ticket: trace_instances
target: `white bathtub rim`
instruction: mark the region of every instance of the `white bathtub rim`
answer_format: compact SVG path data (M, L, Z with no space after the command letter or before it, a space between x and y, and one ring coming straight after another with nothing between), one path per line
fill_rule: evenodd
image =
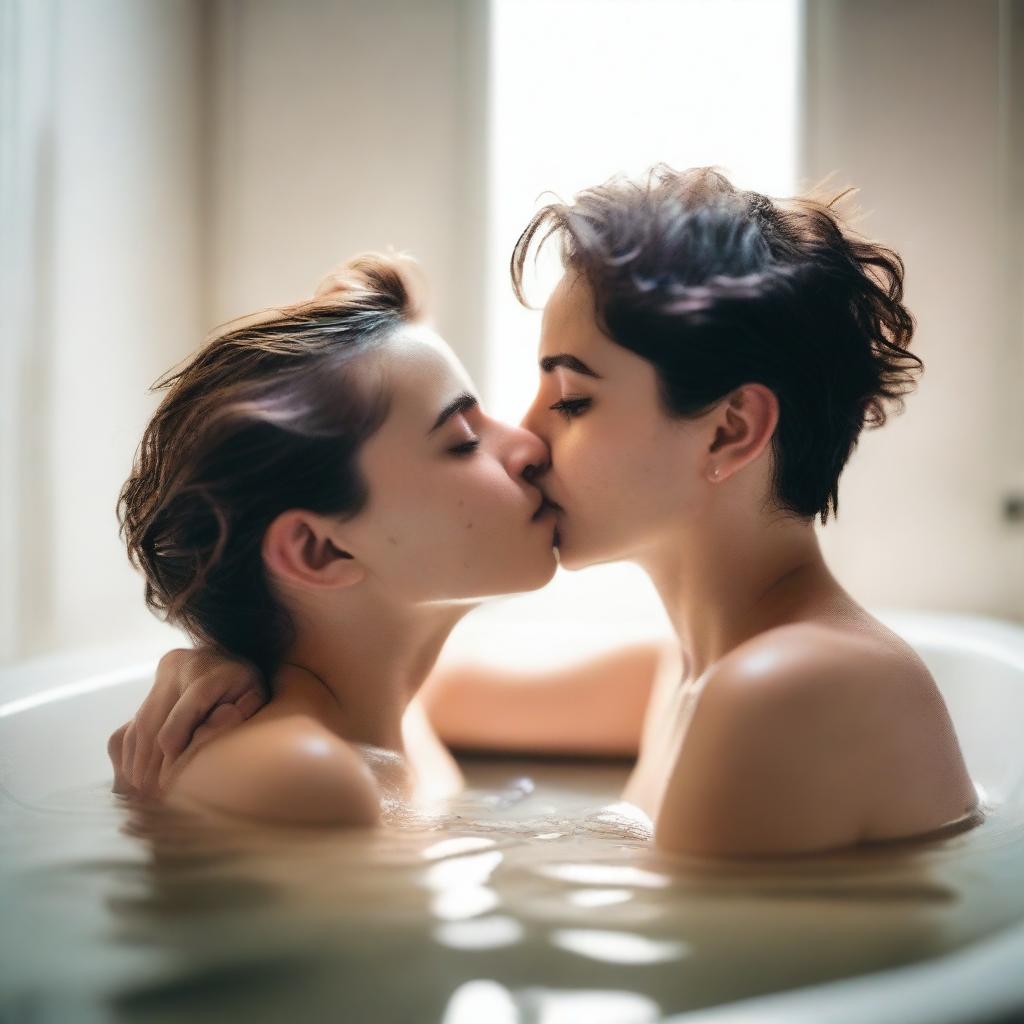
M1024 624L986 616L898 609L877 609L870 612L881 621L912 644L921 643L933 648L945 650L959 650L992 658L1020 671L1024 671Z
M120 669L94 675L86 678L54 687L0 704L0 719L23 713L59 701L138 681L145 674L154 674L156 667L156 661L152 660L142 663L132 664Z
M172 645L163 641L158 644L92 648L42 656L0 669L0 719L23 713L48 704L109 688L137 682L144 675L152 675L160 655ZM880 620L911 643L924 643L935 649L973 653L994 659L1024 673L1024 625L986 616L889 608L871 610ZM549 623L514 620L507 623L510 630L551 628ZM83 678L67 680L80 664L88 667L89 675ZM179 646L191 646L182 635L178 640ZM588 623L578 623L582 635L588 628Z

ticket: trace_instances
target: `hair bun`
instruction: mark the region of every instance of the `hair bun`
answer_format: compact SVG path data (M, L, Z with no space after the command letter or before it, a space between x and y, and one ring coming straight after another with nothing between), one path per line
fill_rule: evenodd
M421 309L424 287L418 262L408 254L367 252L352 258L339 265L322 278L313 293L313 301L354 300L373 294L377 305L393 305L396 311L410 318L415 318Z

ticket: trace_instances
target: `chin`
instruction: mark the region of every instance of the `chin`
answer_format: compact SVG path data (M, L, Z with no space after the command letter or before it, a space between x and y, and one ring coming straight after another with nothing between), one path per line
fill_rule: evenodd
M543 557L537 554L525 555L516 564L506 567L508 571L495 573L487 580L478 581L478 585L475 591L476 599L496 598L539 590L552 580L558 568L558 562L553 550L549 549Z
M559 563L553 548L549 548L543 557L530 565L531 572L523 572L521 568L517 574L519 579L507 592L526 592L541 589L552 580L557 570Z
M582 559L560 548L560 564L562 568L568 571L577 571L596 563L586 559Z
M611 563L623 560L624 556L620 554L612 554L582 548L577 544L563 544L559 548L559 559L561 567L569 571L576 571L597 565Z
M546 560L539 568L529 585L523 588L525 590L536 590L543 587L552 580L559 566L559 561L555 554L554 549L550 549Z

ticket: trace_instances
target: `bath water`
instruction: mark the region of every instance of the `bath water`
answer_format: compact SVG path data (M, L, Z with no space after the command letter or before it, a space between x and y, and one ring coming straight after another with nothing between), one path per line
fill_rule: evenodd
M617 802L630 766L625 762L464 757L466 792L427 808L388 807L385 826L374 830L280 829L218 823L180 811L135 805L109 792L109 779L90 779L28 802L0 791L0 1020L5 1022L298 1020L488 1024L518 1021L645 1024L671 1014L935 957L1024 919L1024 829L996 808L978 825L934 840L794 860L718 862L660 854L651 844L649 823L637 809Z

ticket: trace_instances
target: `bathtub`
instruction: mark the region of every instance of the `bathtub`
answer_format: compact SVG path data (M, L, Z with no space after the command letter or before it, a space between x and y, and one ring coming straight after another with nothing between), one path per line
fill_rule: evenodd
M165 810L133 807L111 793L105 737L132 713L149 685L156 652L102 652L41 660L0 672L0 1021L277 1021L285 1018L492 1024L515 1021L644 1024L650 1021L920 1024L1024 1019L1024 627L974 617L891 612L878 615L917 647L941 686L987 814L981 826L937 841L785 862L729 864L658 854L650 846L649 823L617 797L630 766L613 761L465 758L468 790L458 798L414 813L393 812L396 827L377 830L273 832L246 825L228 829Z

